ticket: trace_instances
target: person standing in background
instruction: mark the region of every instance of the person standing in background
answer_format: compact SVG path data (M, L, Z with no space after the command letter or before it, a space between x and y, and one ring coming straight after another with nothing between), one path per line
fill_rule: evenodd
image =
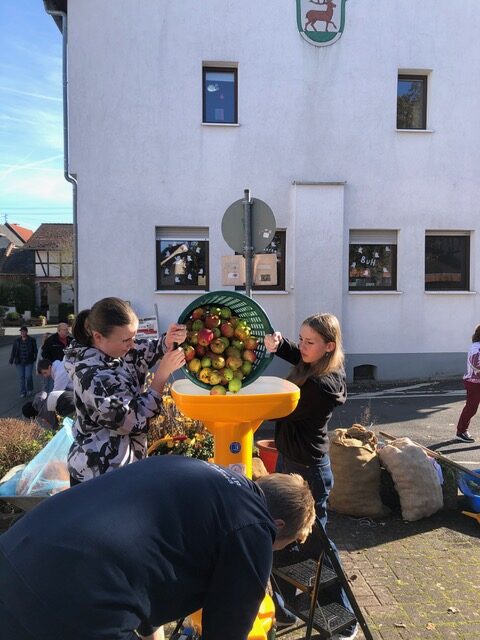
M476 414L480 401L480 325L477 325L472 336L472 343L467 356L467 371L463 378L463 382L467 394L466 403L461 414L457 425L456 434L457 439L470 443L476 442L470 434L468 430L471 418Z
M33 367L36 360L38 348L35 339L28 335L28 329L25 325L20 328L20 336L13 342L9 363L15 365L17 370L20 386L20 397L24 398L28 395L32 395L33 391Z
M43 341L41 349L41 358L48 360L52 363L58 360L63 360L65 350L69 345L73 339L70 333L68 324L64 322L60 322L57 328L57 332L47 337ZM52 391L54 384L52 377L44 377L43 385L43 390L48 393Z

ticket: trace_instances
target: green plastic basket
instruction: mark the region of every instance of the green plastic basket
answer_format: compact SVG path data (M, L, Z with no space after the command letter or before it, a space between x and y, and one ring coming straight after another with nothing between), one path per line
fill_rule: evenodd
M208 305L223 306L229 307L235 315L247 321L251 329L253 335L259 339L259 343L255 351L257 358L253 364L252 370L242 381L242 386L246 386L256 380L265 370L274 356L266 350L263 340L265 334L273 333L273 329L265 312L259 304L247 296L238 292L212 291L197 298L183 311L178 320L180 324L185 324L194 309ZM202 382L184 366L183 370L187 378L200 387L210 389L210 385Z

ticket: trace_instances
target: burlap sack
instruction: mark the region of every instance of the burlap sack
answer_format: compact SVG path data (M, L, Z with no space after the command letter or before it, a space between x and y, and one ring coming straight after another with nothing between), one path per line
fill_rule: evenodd
M329 504L332 509L351 516L376 518L385 516L390 510L382 504L380 496L380 465L376 450L377 439L374 433L355 423L350 429L336 429L330 444L330 455L334 480L334 485L329 497Z
M256 480L261 477L267 476L269 474L262 460L258 457L252 457L252 480Z
M422 448L415 444L408 438L398 438L379 450L378 454L382 464L391 474L400 499L403 520L414 521L432 515L443 507L443 496L440 481L434 468Z

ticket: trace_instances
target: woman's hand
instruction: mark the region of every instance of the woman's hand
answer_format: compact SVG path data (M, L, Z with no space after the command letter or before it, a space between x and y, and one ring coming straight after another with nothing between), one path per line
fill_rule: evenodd
M161 393L165 384L172 373L182 367L185 363L185 355L183 349L180 347L169 351L165 354L160 362L151 384L151 388L160 393Z
M182 344L186 339L187 334L187 330L186 325L173 323L168 327L165 338L165 343L169 351L173 349L174 344Z
M267 351L271 353L275 353L279 347L283 339L281 333L277 331L272 334L268 334L264 336L264 343Z

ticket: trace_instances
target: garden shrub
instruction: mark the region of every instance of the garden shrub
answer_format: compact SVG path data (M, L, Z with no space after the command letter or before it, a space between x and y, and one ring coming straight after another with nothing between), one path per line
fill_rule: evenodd
M35 422L22 420L14 418L2 418L0 421L0 478L4 476L10 469L18 465L25 464L35 457L53 435L53 432L47 431L38 426Z

